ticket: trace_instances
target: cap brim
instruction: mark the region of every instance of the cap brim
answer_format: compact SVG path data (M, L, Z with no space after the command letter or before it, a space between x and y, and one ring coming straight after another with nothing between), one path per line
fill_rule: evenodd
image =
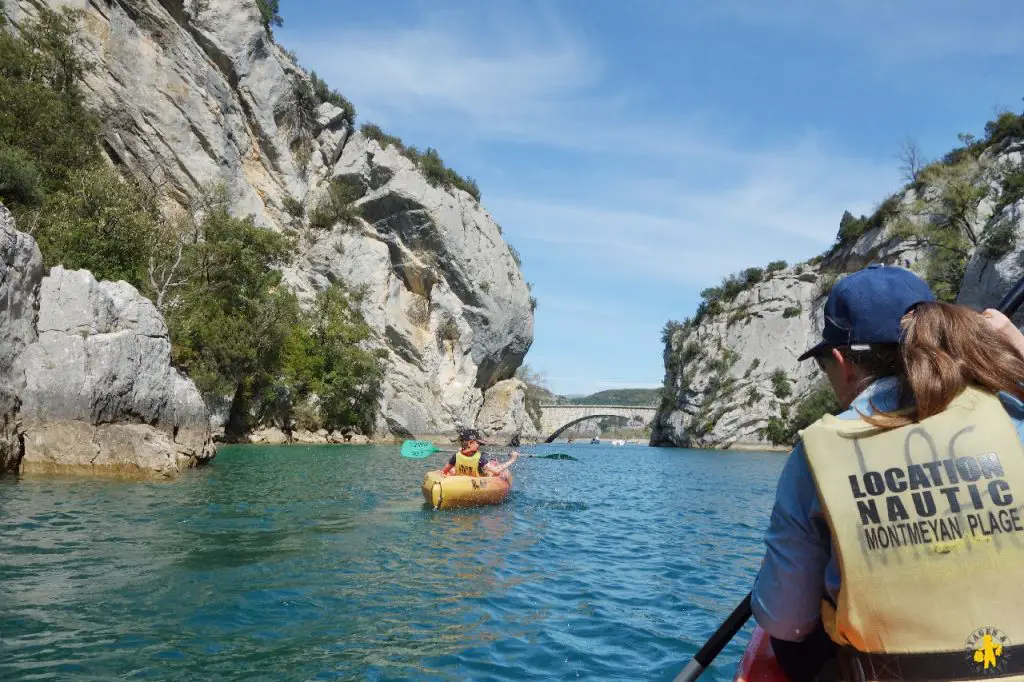
M807 359L820 354L822 350L829 348L831 346L826 342L822 341L798 357L798 362L801 362Z

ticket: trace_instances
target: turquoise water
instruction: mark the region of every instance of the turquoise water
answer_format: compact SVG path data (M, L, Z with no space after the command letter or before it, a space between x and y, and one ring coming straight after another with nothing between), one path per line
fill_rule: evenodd
M576 444L540 446L526 452L568 452L581 461L519 460L512 497L500 507L433 513L422 505L419 489L422 473L443 459L403 460L394 447L224 447L213 465L168 484L46 479L0 482L0 680L375 680L670 679L748 589L760 558L762 535L784 457L776 454L727 453ZM743 647L737 640L703 679L729 680Z

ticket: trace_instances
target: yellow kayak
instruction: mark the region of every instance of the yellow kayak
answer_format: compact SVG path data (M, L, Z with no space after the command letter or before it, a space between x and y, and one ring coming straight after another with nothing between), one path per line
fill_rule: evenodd
M422 489L424 499L435 509L450 509L481 506L502 503L511 491L512 476L506 471L496 476L475 477L467 476L442 476L440 470L427 472L423 480Z

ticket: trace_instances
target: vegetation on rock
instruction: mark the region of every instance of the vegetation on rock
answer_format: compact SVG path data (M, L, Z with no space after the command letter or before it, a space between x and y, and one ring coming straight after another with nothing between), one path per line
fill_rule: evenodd
M268 34L272 34L272 27L279 27L283 25L283 20L279 13L280 0L256 0L256 5L259 11L263 25Z
M528 415L537 430L541 430L542 404L551 401L554 396L546 386L543 375L524 364L516 370L516 377L523 381L526 386L525 407Z
M420 152L415 146L406 146L399 137L384 133L376 124L364 123L360 129L362 134L369 139L377 141L383 148L393 146L403 155L410 159L425 176L430 184L436 187L453 188L463 190L479 201L481 197L479 188L475 180L470 177L463 177L453 169L446 166L436 149L429 148L424 152Z
M787 416L773 416L769 418L768 424L764 431L764 437L774 445L792 445L795 441L799 431L809 426L826 414L836 414L840 408L834 392L826 380L821 380L794 406Z
M289 238L255 226L252 219L231 216L224 192L214 190L198 205L174 218L161 211L162 198L154 187L123 177L101 157L98 117L86 108L77 82L91 67L78 50L76 26L80 13L65 9L58 13L42 7L35 22L26 22L17 36L0 28L0 198L14 213L21 227L36 237L47 264L89 269L100 279L124 279L152 298L165 317L171 334L173 361L191 377L211 405L228 402L227 436L236 438L260 423L371 431L375 420L383 372L381 351L368 348L372 333L359 311L358 297L337 283L321 294L309 311L302 310L295 295L281 285L281 268L289 262L294 248ZM351 203L348 185L335 183L323 213L340 220ZM278 2L259 2L268 26L276 24ZM301 216L301 205L293 199L285 207Z

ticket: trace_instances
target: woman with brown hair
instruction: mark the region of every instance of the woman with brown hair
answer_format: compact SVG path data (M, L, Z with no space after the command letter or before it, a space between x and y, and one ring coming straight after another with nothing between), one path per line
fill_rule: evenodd
M804 430L782 473L766 539L767 551L752 594L753 615L770 636L780 662L793 680L813 679L825 657L837 649L844 678L866 680L907 679L947 680L1024 675L1024 592L1017 586L1024 575L1024 405L1024 337L1003 315L935 301L925 282L902 268L869 268L837 282L826 301L823 340L799 359L814 358L828 379L845 411L837 417L827 416Z

